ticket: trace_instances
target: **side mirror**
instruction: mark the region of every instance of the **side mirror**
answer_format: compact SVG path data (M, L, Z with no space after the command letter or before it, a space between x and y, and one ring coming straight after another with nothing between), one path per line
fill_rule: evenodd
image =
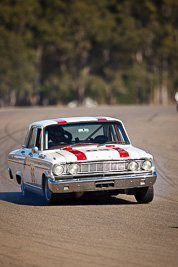
M38 147L36 146L32 148L32 152L34 153L38 153Z

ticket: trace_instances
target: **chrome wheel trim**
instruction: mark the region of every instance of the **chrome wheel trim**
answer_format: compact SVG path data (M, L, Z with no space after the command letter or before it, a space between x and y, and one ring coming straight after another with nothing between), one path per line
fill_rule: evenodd
M21 181L21 191L23 196L25 196L25 188L24 183L25 182Z
M45 196L47 201L50 201L51 199L52 193L48 186L48 181L46 178L45 192Z

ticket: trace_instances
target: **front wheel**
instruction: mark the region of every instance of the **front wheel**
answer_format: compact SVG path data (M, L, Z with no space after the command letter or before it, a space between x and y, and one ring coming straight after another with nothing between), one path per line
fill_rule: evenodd
M46 177L45 182L45 188L44 192L45 200L46 200L48 204L53 204L55 199L54 194L50 189L48 185L48 180Z
M144 204L148 203L152 201L154 196L154 190L153 186L148 186L150 187L137 188L136 190L135 197L138 203L143 204Z

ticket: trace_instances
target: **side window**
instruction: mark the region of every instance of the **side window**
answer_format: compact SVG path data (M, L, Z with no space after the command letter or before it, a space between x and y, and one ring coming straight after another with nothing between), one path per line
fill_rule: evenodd
M25 137L24 142L22 146L23 148L27 147L28 138L29 134L29 128L28 130Z
M28 143L27 148L34 148L32 147L37 146L41 151L41 130L42 129L38 128L35 127L31 129L30 135Z
M37 128L32 128L30 134L29 140L28 143L27 148L31 148L35 146L36 138Z
M41 149L41 129L40 130L38 127L37 132L36 145L40 151Z

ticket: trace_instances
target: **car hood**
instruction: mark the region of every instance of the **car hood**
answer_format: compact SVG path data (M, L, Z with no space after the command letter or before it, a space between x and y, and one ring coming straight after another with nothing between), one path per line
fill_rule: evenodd
M132 145L127 146L127 145L123 146L111 145L96 146L91 146L87 145L89 146L79 146L71 147L50 151L50 155L55 161L56 162L64 162L68 163L75 162L83 161L82 162L89 161L93 161L114 160L118 160L133 159L148 158L152 158L152 156L148 153L143 150L140 149L132 146Z

